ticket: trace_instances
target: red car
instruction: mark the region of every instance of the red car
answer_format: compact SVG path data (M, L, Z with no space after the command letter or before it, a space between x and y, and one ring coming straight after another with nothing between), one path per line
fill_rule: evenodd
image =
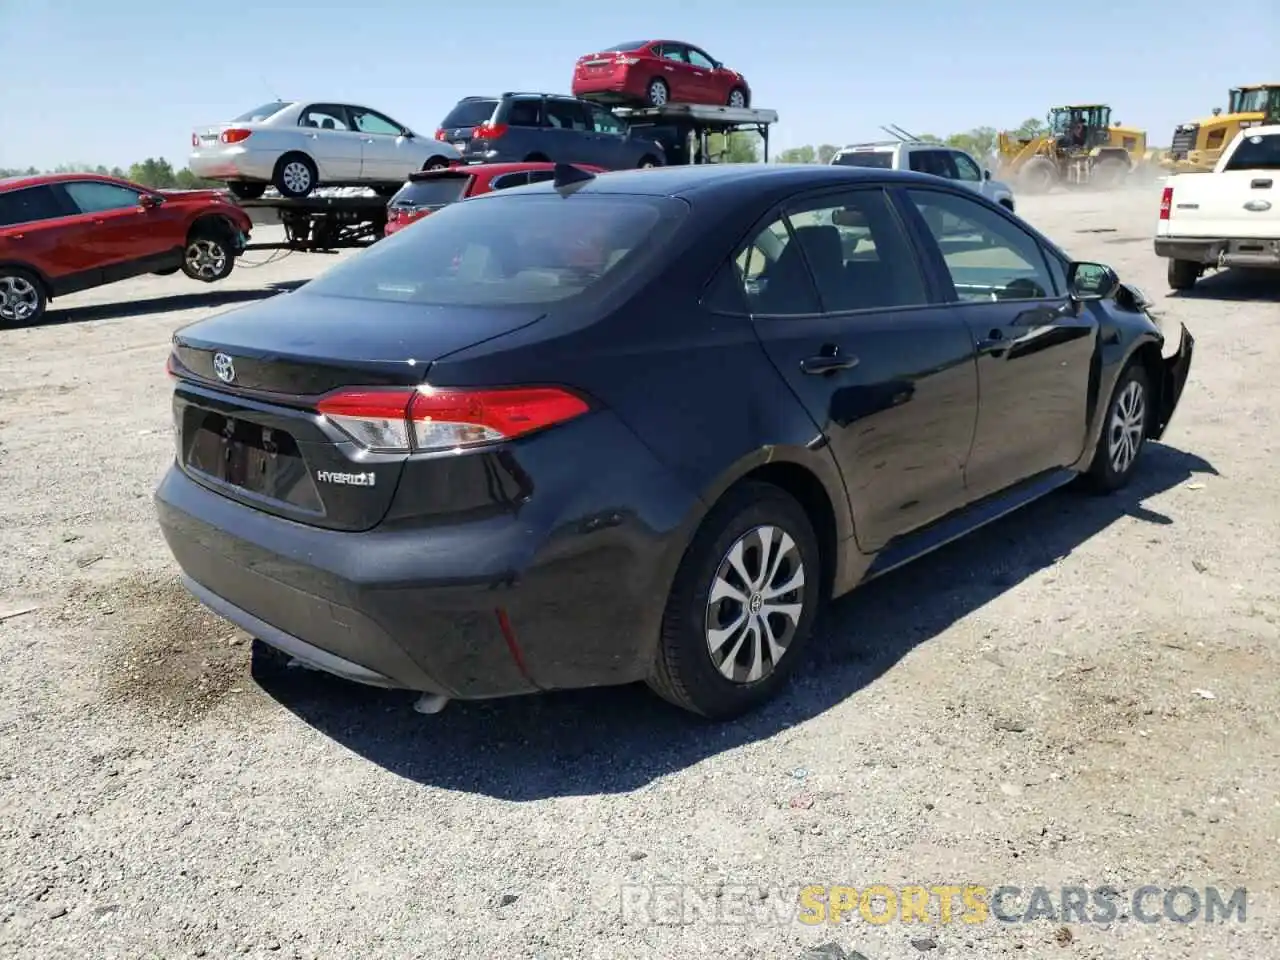
M553 179L555 163L527 161L503 163L462 165L440 170L413 172L400 190L390 199L385 235L390 235L441 207L474 196L494 191ZM605 168L584 164L574 165L594 173L603 173Z
M0 180L0 326L38 322L52 298L149 273L168 275L181 270L189 277L209 283L223 279L232 271L236 257L243 251L252 223L246 212L217 190L154 190L112 177L77 173L15 177Z
M601 102L640 103L651 106L661 106L671 102L747 108L751 104L751 91L746 79L699 48L684 42L661 40L652 40L619 44L604 51L580 57L576 63L571 92L576 96Z

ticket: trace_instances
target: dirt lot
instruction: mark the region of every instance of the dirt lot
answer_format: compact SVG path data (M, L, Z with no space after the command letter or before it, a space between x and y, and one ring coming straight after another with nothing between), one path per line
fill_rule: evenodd
M1120 196L1026 198L1024 214L1081 258L1105 260L1157 298L1167 322L1185 321L1199 339L1190 382L1165 443L1149 448L1137 487L1109 501L1064 492L876 584L832 610L812 662L786 701L738 725L706 729L639 691L598 692L449 708L434 718L411 713L409 697L361 690L307 673L265 689L249 676L245 638L185 597L153 518L151 494L172 453L164 358L175 327L311 277L333 259L298 254L206 289L180 277L141 279L58 302L45 327L0 332L0 616L37 605L0 623L0 954L8 957L639 958L794 958L825 942L874 960L922 957L1242 958L1280 957L1280 749L1275 731L1280 672L1279 288L1264 278L1211 277L1192 296L1170 297L1149 240L1158 194L1152 189ZM1249 888L1246 922L871 924L855 912L838 927L794 923L796 885L880 883L1143 887ZM683 883L694 914L622 911Z

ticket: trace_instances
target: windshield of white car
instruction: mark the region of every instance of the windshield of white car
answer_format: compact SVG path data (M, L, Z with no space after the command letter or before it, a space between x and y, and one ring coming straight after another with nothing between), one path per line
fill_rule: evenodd
M1224 166L1224 171L1256 170L1263 169L1280 169L1280 134L1246 136L1242 141Z
M277 101L257 107L234 118L232 123L261 122L266 120L285 109L293 105L292 102Z
M672 235L688 213L688 204L674 198L607 195L562 196L551 192L520 195L513 193L453 203L332 268L301 288L306 294L415 304L487 307L528 305L575 300L590 290L604 295L623 279L666 255Z
M836 165L882 169L890 169L892 165L893 153L886 151L864 151L866 152L842 153L836 155L832 162Z

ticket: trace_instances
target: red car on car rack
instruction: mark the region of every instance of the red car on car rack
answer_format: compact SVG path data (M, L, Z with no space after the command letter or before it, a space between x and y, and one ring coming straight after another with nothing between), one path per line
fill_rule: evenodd
M441 170L413 172L403 187L389 201L385 235L389 236L430 213L452 203L492 191L552 180L556 164L549 162L528 161L504 163L461 165ZM574 165L595 174L605 172L603 168L585 164Z
M50 299L145 274L169 275L181 270L190 278L208 283L226 278L246 244L252 225L249 215L219 190L154 190L118 178L85 173L15 176L0 181L0 326L38 323Z
M744 76L730 69L698 47L681 41L647 40L619 44L600 52L582 56L577 61L571 86L574 96L601 102L640 103L649 106L663 106L669 103L682 103L749 108L751 101L751 89Z

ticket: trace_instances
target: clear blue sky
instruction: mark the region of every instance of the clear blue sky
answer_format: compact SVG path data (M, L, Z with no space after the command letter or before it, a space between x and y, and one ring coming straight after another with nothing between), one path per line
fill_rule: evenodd
M911 132L943 135L983 124L1009 128L1061 101L1108 102L1114 119L1146 128L1153 144L1167 145L1174 124L1223 106L1229 86L1280 79L1280 0L1235 0L1221 5L1222 24L1201 0L1082 0L1073 4L1005 0L861 2L857 0L666 0L666 16L643 12L650 4L555 0L476 2L373 0L345 3L230 0L211 5L190 0L0 0L0 167L50 166L72 161L122 165L156 154L184 165L192 126L226 119L278 96L349 100L377 108L429 136L458 97L512 89L567 91L575 56L626 40L659 37L692 41L746 74L758 105L778 110L781 118L772 140L774 151L801 144L883 138L880 123L898 123Z

